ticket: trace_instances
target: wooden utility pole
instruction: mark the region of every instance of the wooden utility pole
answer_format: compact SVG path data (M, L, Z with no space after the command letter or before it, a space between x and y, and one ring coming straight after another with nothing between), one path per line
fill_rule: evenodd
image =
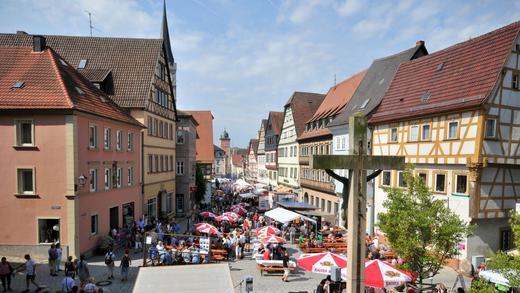
M405 166L405 161L404 157L391 156L370 156L366 155L367 145L367 120L363 113L358 112L349 118L349 155L330 155L312 156L309 163L311 169L325 169L329 174L333 173L332 169L349 169L351 178L340 180L344 184L349 181L351 189L343 188L343 197L348 199L348 211L343 211L347 216L348 230L347 275L347 292L352 293L361 293L365 292L364 277L364 259L366 255L366 248L364 243L366 228L366 194L367 170L404 170ZM348 190L350 196L344 194ZM340 176L336 175L335 178Z

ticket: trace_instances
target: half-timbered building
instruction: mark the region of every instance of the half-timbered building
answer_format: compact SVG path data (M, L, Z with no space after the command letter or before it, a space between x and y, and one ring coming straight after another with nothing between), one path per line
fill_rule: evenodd
M332 178L326 174L324 170L314 170L309 168L309 158L313 155L326 155L331 154L332 140L332 135L330 131L327 127L329 123L333 121L345 106L352 96L361 81L365 75L366 69L350 77L336 85L330 88L327 94L318 108L311 118L305 124L303 133L297 139L299 146L300 184L302 187L302 193L300 201L314 205L320 208L325 215L329 215L329 219L336 214L339 208L339 199L335 192L335 187Z
M315 93L299 92L295 92L286 103L284 110L284 115L281 133L278 145L278 191L287 192L292 191L296 196L300 196L301 192L301 188L299 182L300 167L299 162L299 149L297 139L304 131L305 124L312 116L324 99L325 95Z
M373 155L399 155L407 157L405 162L415 164L414 174L422 177L433 193L440 198L463 219L477 225L474 235L459 245L462 256L486 255L495 250L511 248L511 231L508 224L508 213L520 199L520 170L519 166L520 124L520 65L519 61L520 47L519 33L520 23L516 22L510 25L417 59L402 64L391 83L377 111L369 121L373 126ZM383 211L382 202L387 198L382 186L406 187L401 171L383 171L376 183L376 213Z

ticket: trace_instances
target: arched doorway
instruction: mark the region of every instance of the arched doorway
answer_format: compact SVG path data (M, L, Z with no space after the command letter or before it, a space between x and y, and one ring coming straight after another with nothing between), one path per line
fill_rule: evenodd
M309 196L307 192L304 193L304 198L303 198L305 203L309 203Z

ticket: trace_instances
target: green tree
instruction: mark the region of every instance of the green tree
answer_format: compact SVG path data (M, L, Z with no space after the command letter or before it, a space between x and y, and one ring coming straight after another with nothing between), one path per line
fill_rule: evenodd
M418 274L419 284L425 279L436 275L448 259L457 255L457 244L470 234L472 227L465 223L440 200L434 198L428 187L424 183L422 178L413 176L410 169L403 173L407 188L387 188L388 198L382 205L388 210L380 216L380 228L386 234L391 246L407 263L407 267Z
M500 273L507 279L512 287L520 287L520 255L510 255L502 251L498 251L487 263L487 267L492 270L496 272ZM520 214L516 213L513 213L510 219L510 224L513 232L514 240L516 247L520 247Z
M204 177L204 175L200 165L196 165L196 178L195 178L197 189L195 193L195 199L196 203L200 203L204 198L204 196L206 192L207 181Z

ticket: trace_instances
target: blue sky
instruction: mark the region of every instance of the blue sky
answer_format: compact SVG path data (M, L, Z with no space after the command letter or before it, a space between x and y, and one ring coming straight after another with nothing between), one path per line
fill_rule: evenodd
M249 139L255 136L261 120L271 110L282 111L284 103L294 91L307 91L325 93L334 82L334 74L339 81L369 66L373 59L389 55L413 46L417 40L424 40L429 51L433 52L453 44L481 34L520 19L520 1L426 1L414 0L392 1L332 0L167 0L167 9L174 56L178 64L178 108L183 109L210 109L214 115L214 132L216 139L225 127L230 134L233 146L246 146ZM0 32L26 31L30 33L51 34L84 35L89 34L87 10L93 13L94 36L159 37L163 0L0 0Z

